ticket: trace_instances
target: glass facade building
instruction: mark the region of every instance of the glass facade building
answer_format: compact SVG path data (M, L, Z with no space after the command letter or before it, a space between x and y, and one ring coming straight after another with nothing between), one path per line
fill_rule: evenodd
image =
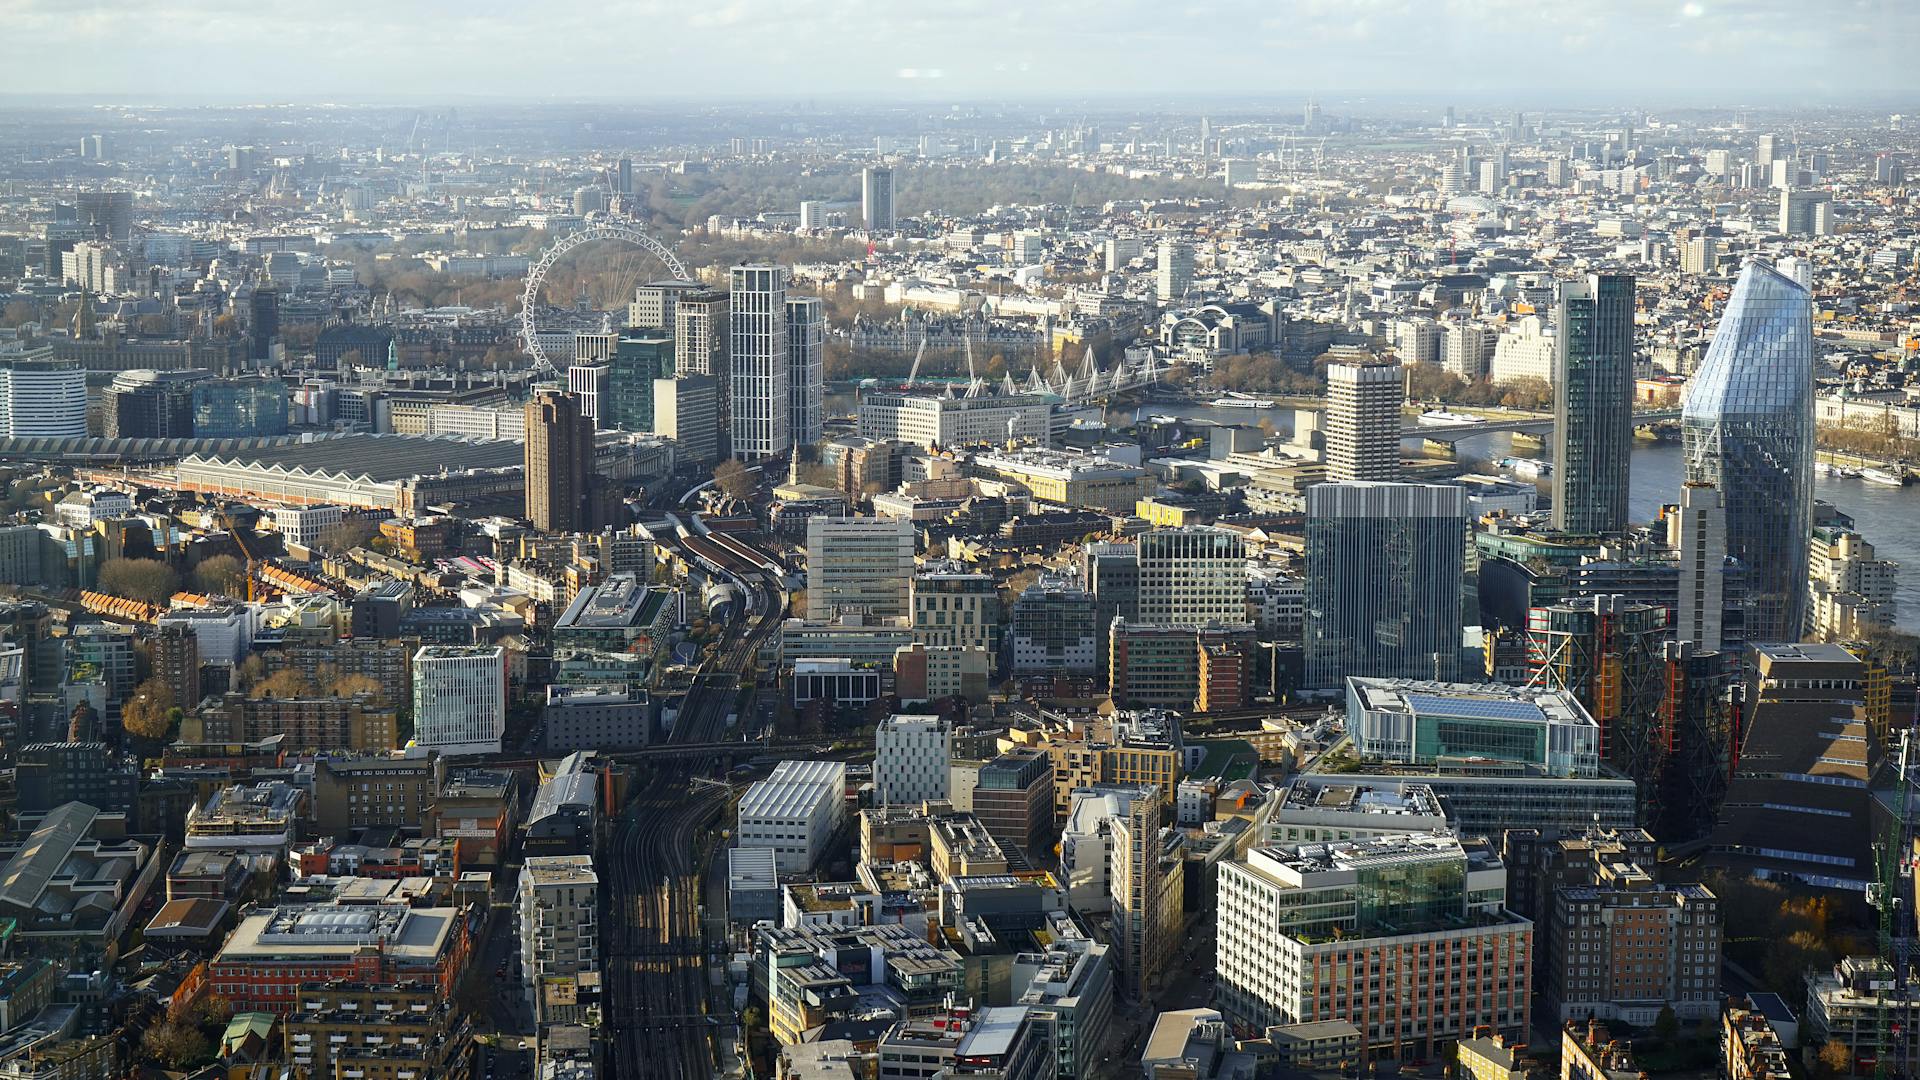
M1583 534L1618 532L1627 525L1629 455L1632 439L1635 279L1630 275L1609 274L1561 284L1557 303L1555 365L1555 420L1552 524L1556 529Z
M1745 565L1748 602L1746 639L1758 642L1799 640L1805 604L1811 515L1814 432L1811 300L1808 288L1757 258L1744 267L1701 365L1692 378L1683 407L1682 434L1687 482L1712 484L1725 494L1726 551Z
M1095 673L1099 654L1098 639L1109 632L1109 627L1096 626L1096 606L1093 598L1071 577L1044 575L1013 601L1010 622L1013 670L1018 673L1053 672L1081 674Z
M655 429L653 380L673 378L675 347L672 337L658 331L622 335L617 341L611 364L608 392L611 401L601 424L629 432L653 433Z
M206 381L195 384L192 389L195 436L203 438L230 438L286 435L288 427L290 393L286 384L279 379L264 377Z
M1353 678L1348 680L1347 731L1361 759L1411 765L1433 765L1448 761L1503 762L1538 768L1557 776L1593 776L1598 773L1600 732L1589 712L1567 692L1543 687L1514 687L1497 684L1454 684L1412 680Z
M1364 935L1392 934L1466 925L1465 862L1449 853L1412 857L1356 861L1353 891L1353 929Z
M1324 483L1308 489L1306 533L1308 579L1303 624L1307 688L1338 689L1349 676L1420 678L1454 682L1460 669L1464 559L1467 540L1466 492L1458 487L1391 483Z
M1281 932L1299 940L1313 942L1432 931L1470 925L1476 912L1467 895L1468 862L1458 841L1452 838L1391 835L1318 846L1272 849L1269 854L1288 871L1279 877L1293 888L1275 890L1272 897ZM1490 906L1497 908L1504 897L1497 892Z

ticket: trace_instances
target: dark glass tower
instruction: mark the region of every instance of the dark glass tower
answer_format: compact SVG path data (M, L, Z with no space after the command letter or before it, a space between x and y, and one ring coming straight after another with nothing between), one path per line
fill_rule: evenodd
M1466 494L1463 488L1398 483L1358 482L1317 484L1307 490L1307 590L1304 615L1306 686L1317 689L1341 688L1349 676L1453 680L1458 679L1463 624L1462 603L1467 522Z
M654 380L673 378L675 345L671 336L663 331L638 329L624 332L616 343L609 380L611 404L609 426L630 432L655 432L653 390Z
M1618 532L1627 526L1629 459L1632 440L1634 296L1635 283L1632 275L1591 275L1583 280L1561 283L1556 310L1555 417L1552 525L1558 530L1586 534Z
M1756 643L1799 640L1807 590L1814 439L1811 297L1808 288L1757 258L1744 267L1703 361L1690 384L1683 409L1683 441L1687 482L1714 484L1725 499L1726 551L1745 566L1749 607L1745 636Z

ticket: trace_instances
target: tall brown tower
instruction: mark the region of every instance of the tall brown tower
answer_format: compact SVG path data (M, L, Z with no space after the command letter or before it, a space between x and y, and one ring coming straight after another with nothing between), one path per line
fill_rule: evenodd
M169 688L177 705L190 712L200 702L202 695L201 667L197 635L185 626L170 625L161 627L151 641L151 663L153 675L161 679Z
M526 515L539 531L559 533L587 531L596 527L592 508L594 424L581 416L578 397L565 391L546 390L537 393L526 406L525 425L526 446L525 461Z

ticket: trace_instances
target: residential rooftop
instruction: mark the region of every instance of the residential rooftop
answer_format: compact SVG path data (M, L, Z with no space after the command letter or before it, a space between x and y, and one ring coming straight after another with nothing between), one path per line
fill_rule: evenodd
M583 855L528 856L522 870L535 885L582 884L597 883L598 879L590 856Z
M463 913L453 908L412 908L403 903L384 902L371 904L290 904L257 911L243 917L219 953L223 961L249 960L293 962L303 959L346 959L366 948L375 946L388 955L404 961L432 962L442 954Z
M1343 782L1329 780L1323 783L1293 783L1287 787L1283 808L1289 810L1316 810L1384 817L1445 817L1438 797L1428 785L1415 783L1386 785L1370 784L1363 781Z

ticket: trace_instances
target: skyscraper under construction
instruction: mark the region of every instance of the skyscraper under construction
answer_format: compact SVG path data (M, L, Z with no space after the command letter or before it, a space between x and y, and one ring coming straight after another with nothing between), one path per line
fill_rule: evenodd
M1689 839L1710 828L1724 788L1732 737L1728 708L1731 668L1724 653L1696 649L1691 643L1669 641L1665 607L1629 602L1619 595L1580 596L1529 613L1528 646L1533 682L1570 693L1586 707L1600 729L1602 760L1638 785L1640 822L1663 840Z

